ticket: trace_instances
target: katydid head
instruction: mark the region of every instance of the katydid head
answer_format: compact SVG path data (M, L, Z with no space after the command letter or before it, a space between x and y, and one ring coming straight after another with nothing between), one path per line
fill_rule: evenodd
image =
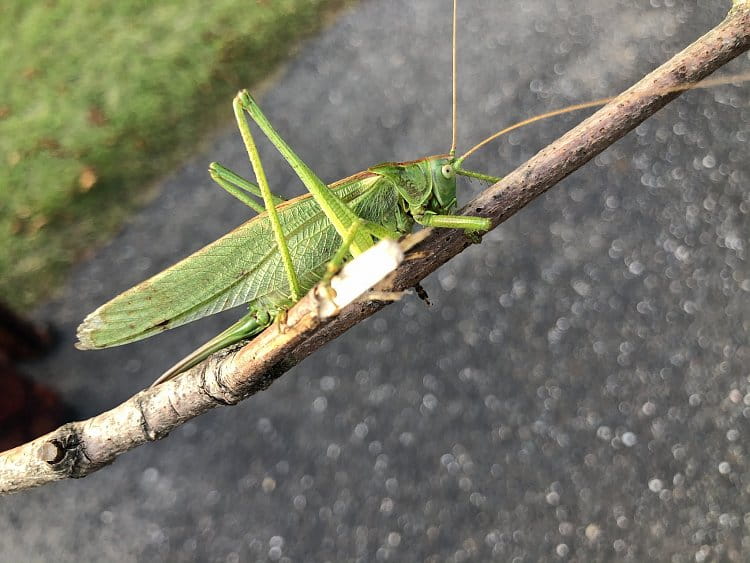
M449 213L455 208L457 200L456 195L456 173L454 167L454 156L441 156L428 158L425 162L429 167L432 183L431 198L426 206L429 210L439 214Z
M428 212L439 214L449 213L456 207L456 174L454 166L454 157L444 154L413 161L396 163L384 163L370 168L369 171L384 177L391 181L412 214Z

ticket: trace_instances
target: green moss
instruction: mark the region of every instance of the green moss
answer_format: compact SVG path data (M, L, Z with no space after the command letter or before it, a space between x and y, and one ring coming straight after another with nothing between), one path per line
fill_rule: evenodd
M155 3L132 0L102 4L93 0L28 2L12 0L0 5L0 115L0 300L23 311L54 291L69 266L87 250L107 239L143 196L142 187L177 163L214 122L226 123L231 96L241 87L249 87L266 77L300 40L319 28L325 12L341 6L346 0L217 0L207 3L196 0L174 0Z

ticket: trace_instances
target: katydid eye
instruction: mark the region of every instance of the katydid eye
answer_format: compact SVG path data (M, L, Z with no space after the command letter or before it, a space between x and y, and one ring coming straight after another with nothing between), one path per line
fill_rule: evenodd
M443 176L447 179L452 179L454 176L454 170L452 166L448 164L444 165L443 164L441 171Z

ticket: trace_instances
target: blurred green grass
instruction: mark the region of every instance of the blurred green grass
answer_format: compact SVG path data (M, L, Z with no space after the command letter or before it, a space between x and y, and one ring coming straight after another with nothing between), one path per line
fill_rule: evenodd
M107 240L144 197L148 183L177 164L216 123L228 124L231 97L240 87L250 87L266 78L302 39L320 28L328 15L348 0L216 0L210 3L193 0L98 2L91 0L34 1L8 0L0 5L0 203L0 300L23 312L56 291L71 264L85 255L87 250Z

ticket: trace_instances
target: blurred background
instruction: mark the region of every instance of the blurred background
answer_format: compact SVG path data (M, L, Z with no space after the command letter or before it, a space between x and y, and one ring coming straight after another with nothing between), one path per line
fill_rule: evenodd
M83 481L63 482L4 499L0 519L0 549L11 560L489 560L746 560L750 550L747 437L750 427L748 212L748 88L742 84L687 93L424 282L433 306L409 297L350 331L246 403L207 414ZM126 347L88 353L73 349L75 326L96 306L228 231L248 217L247 209L211 184L206 169L212 159L245 173L249 169L231 117L231 95L240 86L251 86L272 122L300 156L328 182L386 160L406 160L445 151L450 145L450 1L364 1L354 4L257 2L200 7L138 4L96 11L56 3L0 7L9 40L3 47L6 90L0 95L1 301L57 333L58 344L47 357L21 366L32 382L53 393L77 419L99 414L148 385L161 371L242 313L228 312ZM619 92L722 20L728 2L567 1L518 3L468 0L459 4L459 151L509 123L555 108ZM467 162L467 167L499 175L514 168L584 117L576 114L513 132ZM273 189L288 197L304 189L266 142L260 146ZM459 188L462 202L484 186L466 181ZM747 55L722 72L747 71Z
M26 380L16 367L16 361L44 354L55 341L47 323L31 325L22 317L42 302L60 294L72 265L91 257L98 247L110 240L128 217L160 192L154 181L183 161L227 122L229 100L240 88L268 83L281 62L293 53L303 39L323 27L347 2L343 0L285 0L277 2L254 2L247 6L234 2L110 2L7 2L0 6L0 26L6 38L0 45L2 83L8 85L0 96L0 195L0 370L0 381L7 392L0 407L0 450L55 427L60 420L69 415L54 390Z

